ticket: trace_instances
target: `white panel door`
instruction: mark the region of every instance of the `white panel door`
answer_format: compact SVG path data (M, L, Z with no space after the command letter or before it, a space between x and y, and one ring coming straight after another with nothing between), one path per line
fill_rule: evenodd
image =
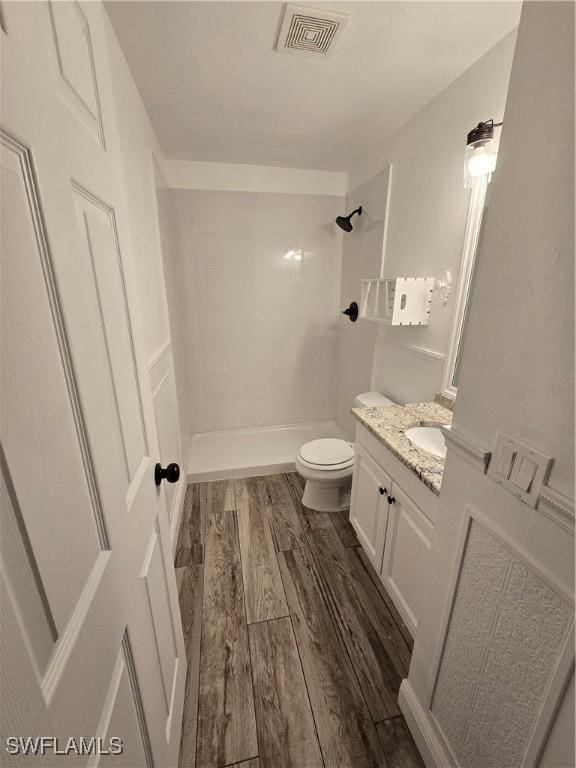
M2 231L1 266L1 416L2 544L0 564L2 652L0 668L2 759L9 765L131 766L177 766L186 664L169 539L169 522L162 496L153 479L159 451L152 398L140 343L135 264L128 233L118 140L108 68L103 6L98 2L3 3L2 44L1 178ZM4 738L52 736L59 742L44 743L44 756L8 754ZM123 741L122 755L76 754L80 737L100 739L104 749L112 736ZM11 742L11 751L22 750L22 742Z
M433 526L421 511L397 485L393 482L381 576L383 582L411 633L415 636L420 610L421 600L427 584Z
M360 542L374 567L379 573L381 567L388 519L388 497L391 487L391 479L362 446L357 443L353 480L350 519Z

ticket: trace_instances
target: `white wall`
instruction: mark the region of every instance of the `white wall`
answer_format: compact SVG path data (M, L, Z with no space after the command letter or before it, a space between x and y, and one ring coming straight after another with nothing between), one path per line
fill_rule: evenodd
M335 376L341 258L341 233L332 221L342 210L342 199L332 195L322 195L174 190L182 243L179 277L186 287L185 327L186 365L189 385L191 428L195 432L334 419L336 390ZM302 261L284 258L289 250L302 250Z
M352 232L343 234L342 270L340 291L342 308L347 307L352 300L360 304L360 287L362 278L380 276L385 223L386 204L390 169L386 168L362 184L346 196L345 213L348 214L362 204L363 210L362 216L356 215L352 220L354 228ZM339 326L337 421L350 440L354 440L355 420L351 412L355 395L371 390L372 365L377 328L377 323L360 319L353 324L345 315L340 315Z
M455 416L462 430L490 447L498 428L538 446L555 459L549 485L573 498L574 442L573 438L574 364L574 101L573 82L565 72L574 50L568 46L573 25L563 30L562 18L569 20L571 4L543 3L549 10L540 10L540 3L528 3L525 9L526 24L524 45L515 58L516 78L508 102L506 124L503 129L501 161L492 193L490 210L478 262ZM560 50L566 45L565 58L544 55L546 50ZM538 127L537 131L526 132L527 121ZM546 23L541 29L535 22L540 18Z
M390 206L384 277L419 276L439 277L449 269L456 284L459 272L470 192L461 186L466 133L481 120L503 118L515 40L513 32L492 49L439 95L395 134L384 142L380 156L351 171L349 176L350 198L362 202L362 188L357 186L375 170L392 163L394 167ZM454 296L445 308L434 295L430 325L423 327L391 327L380 324L374 352L374 387L399 402L430 400L440 388L455 303ZM378 277L378 269L361 277Z
M432 567L407 685L403 685L403 707L421 720L411 724L423 750L449 748L465 768L496 763L485 754L498 752L501 763L563 767L574 764L573 638L568 633L574 618L574 355L574 4L559 2L530 2L523 5L499 159L478 265L452 428L468 446L463 453L450 441L440 501L441 510L432 542ZM492 447L499 429L555 458L546 493L555 504L540 503L536 509L521 501L483 472L482 449ZM436 663L452 626L456 626L459 652L447 653L437 676ZM469 513L477 515L476 531L484 531L471 549L463 537ZM438 702L435 691L453 686L458 694ZM528 745L533 732L532 758L515 759ZM460 606L448 614L452 589ZM476 750L474 759L465 759L470 745ZM462 735L466 723L471 724L466 738ZM472 578L461 579L467 567Z

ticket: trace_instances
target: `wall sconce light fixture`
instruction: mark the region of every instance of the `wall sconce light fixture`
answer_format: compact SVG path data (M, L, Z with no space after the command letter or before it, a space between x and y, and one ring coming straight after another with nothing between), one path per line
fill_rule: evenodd
M480 123L467 134L467 142L465 154L464 173L464 188L471 188L478 179L484 179L488 183L496 166L496 154L494 138L494 128L502 126L502 122L496 123L491 119Z

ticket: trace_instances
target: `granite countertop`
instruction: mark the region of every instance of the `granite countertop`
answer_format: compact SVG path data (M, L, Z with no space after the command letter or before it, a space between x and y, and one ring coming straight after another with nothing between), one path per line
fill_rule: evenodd
M452 411L434 402L386 406L368 408L353 408L352 413L368 430L406 466L413 471L428 488L438 495L441 487L445 460L434 456L414 445L404 434L407 429L419 426L434 426L452 424Z

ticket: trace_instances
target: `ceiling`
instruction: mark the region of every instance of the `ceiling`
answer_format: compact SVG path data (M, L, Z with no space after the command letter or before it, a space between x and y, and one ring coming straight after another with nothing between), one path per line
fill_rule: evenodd
M499 2L309 2L310 6L349 13L350 19L330 58L313 58L276 52L274 48L285 4L274 2L141 2L113 0L106 7L166 157L172 158L346 171L358 161L376 154L384 139L402 125L518 24L520 2Z

